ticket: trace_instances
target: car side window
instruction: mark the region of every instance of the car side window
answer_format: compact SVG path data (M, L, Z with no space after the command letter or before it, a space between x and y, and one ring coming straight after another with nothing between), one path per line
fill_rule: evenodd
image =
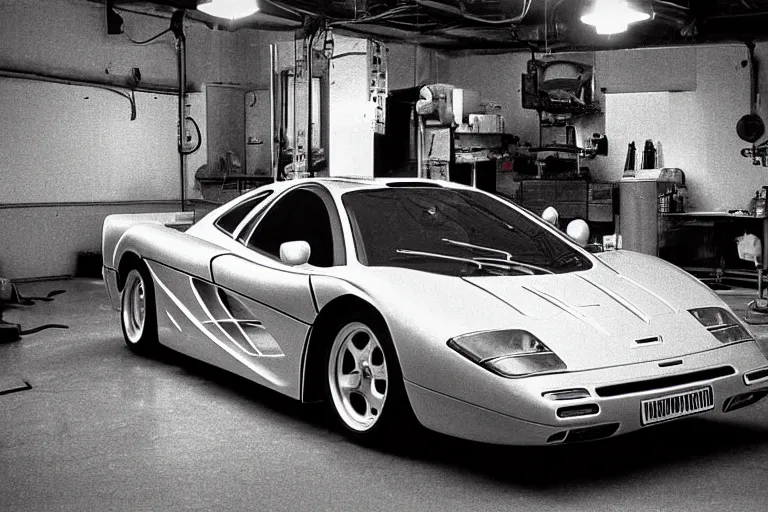
M249 248L279 258L280 244L291 241L307 241L311 250L309 264L320 267L329 267L334 265L334 239L329 212L325 202L317 193L306 188L300 188L287 193L274 204L265 214L253 231L247 242Z
M272 193L272 191L266 191L240 203L219 217L214 223L218 228L231 235L240 223L247 215L252 210Z

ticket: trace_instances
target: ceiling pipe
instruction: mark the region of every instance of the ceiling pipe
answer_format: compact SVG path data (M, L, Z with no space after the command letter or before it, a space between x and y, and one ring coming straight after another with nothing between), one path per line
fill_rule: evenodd
M504 19L499 19L495 20L482 18L478 16L467 14L463 8L463 3L460 3L461 7L456 7L434 0L415 0L418 5L451 14L457 16L466 20L491 25L503 25L507 26L521 22L525 17L531 4L528 0L524 0L524 7L523 11L520 15Z
M309 173L309 177L314 177L314 171L312 165L312 131L313 89L313 49L316 31L309 34L307 48L305 53L306 63L306 71L308 76L307 97L307 118L306 141L306 169Z
M690 10L688 7L680 5L674 2L667 0L651 0L651 5L658 5L670 8L670 9L677 10L683 12L689 12Z
M105 90L119 95L129 100L131 111L131 120L136 120L136 106L134 94L133 88L126 92L118 89L114 86L106 82L90 81L74 79L39 73L12 70L5 68L0 68L0 77L38 81L52 83L96 88Z
M170 28L176 39L177 66L178 84L178 145L181 211L185 211L186 195L186 153L184 149L184 142L186 138L186 42L183 26L185 10L177 10L172 14Z
M656 21L677 27L682 28L689 24L691 22L686 19L679 16L671 16L667 14L655 11L653 13L652 20Z

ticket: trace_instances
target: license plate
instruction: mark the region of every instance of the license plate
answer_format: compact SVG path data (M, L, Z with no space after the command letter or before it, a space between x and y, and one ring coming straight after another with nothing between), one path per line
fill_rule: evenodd
M690 415L709 410L714 408L714 401L713 392L711 386L694 390L687 391L659 398L645 400L641 402L642 425L647 425Z

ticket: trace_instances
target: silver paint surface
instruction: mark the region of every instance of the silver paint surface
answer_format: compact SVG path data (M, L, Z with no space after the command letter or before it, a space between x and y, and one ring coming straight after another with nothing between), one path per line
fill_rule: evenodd
M591 401L601 406L598 416L560 419L552 402L542 399L542 393L575 387L593 390L599 386L676 374L728 364L737 368L734 375L687 385L691 388L712 385L717 406L703 415L723 417L721 403L730 396L747 390L741 374L766 365L766 358L754 342L724 347L686 310L706 306L729 307L714 293L686 273L659 259L622 250L595 256L581 251L592 263L592 269L572 273L527 276L458 278L401 268L361 266L356 260L348 221L340 205L345 192L386 186L386 181L321 179L271 185L277 194L313 180L329 189L340 212L347 246L347 265L329 268L291 267L244 247L216 227L213 222L228 208L222 206L182 234L140 216L132 227L125 216L104 222L104 247L116 246L112 260L105 254L105 266L115 268L121 255L131 251L148 260L158 281L158 316L163 344L298 399L302 385L302 361L308 332L319 311L336 298L352 294L380 311L391 334L412 407L422 425L447 434L501 444L543 444L556 430L620 421L619 434L639 429L641 401L684 390L683 386ZM492 374L446 346L449 339L464 334L514 328L532 332L566 363L568 372L511 379ZM282 357L268 358L249 351L239 331L242 325L225 323L234 319L257 322L279 347ZM216 299L218 287L237 296L246 306L247 318L239 318ZM521 212L578 250L563 234L526 212ZM656 337L664 341L638 348L636 340ZM657 363L673 358L682 359L682 364L661 368ZM481 409L489 422L473 421ZM235 200L246 200L259 189Z

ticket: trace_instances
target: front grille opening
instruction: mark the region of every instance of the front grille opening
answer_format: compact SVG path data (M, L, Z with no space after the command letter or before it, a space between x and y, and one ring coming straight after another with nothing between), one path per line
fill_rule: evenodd
M568 432L567 430L565 431L561 431L551 435L547 440L547 443L553 443L560 442L564 440Z
M569 418L574 417L594 415L599 413L599 406L596 404L585 404L583 405L571 406L558 408L556 413L559 418Z
M748 385L763 378L768 377L768 368L764 368L745 374L744 377L745 383Z
M598 396L603 397L610 397L643 392L672 387L723 377L735 374L736 370L731 366L720 367L703 370L677 375L646 380L599 387L595 390Z
M621 423L611 423L607 424L569 430L564 442L567 443L587 441L609 437L617 431Z

